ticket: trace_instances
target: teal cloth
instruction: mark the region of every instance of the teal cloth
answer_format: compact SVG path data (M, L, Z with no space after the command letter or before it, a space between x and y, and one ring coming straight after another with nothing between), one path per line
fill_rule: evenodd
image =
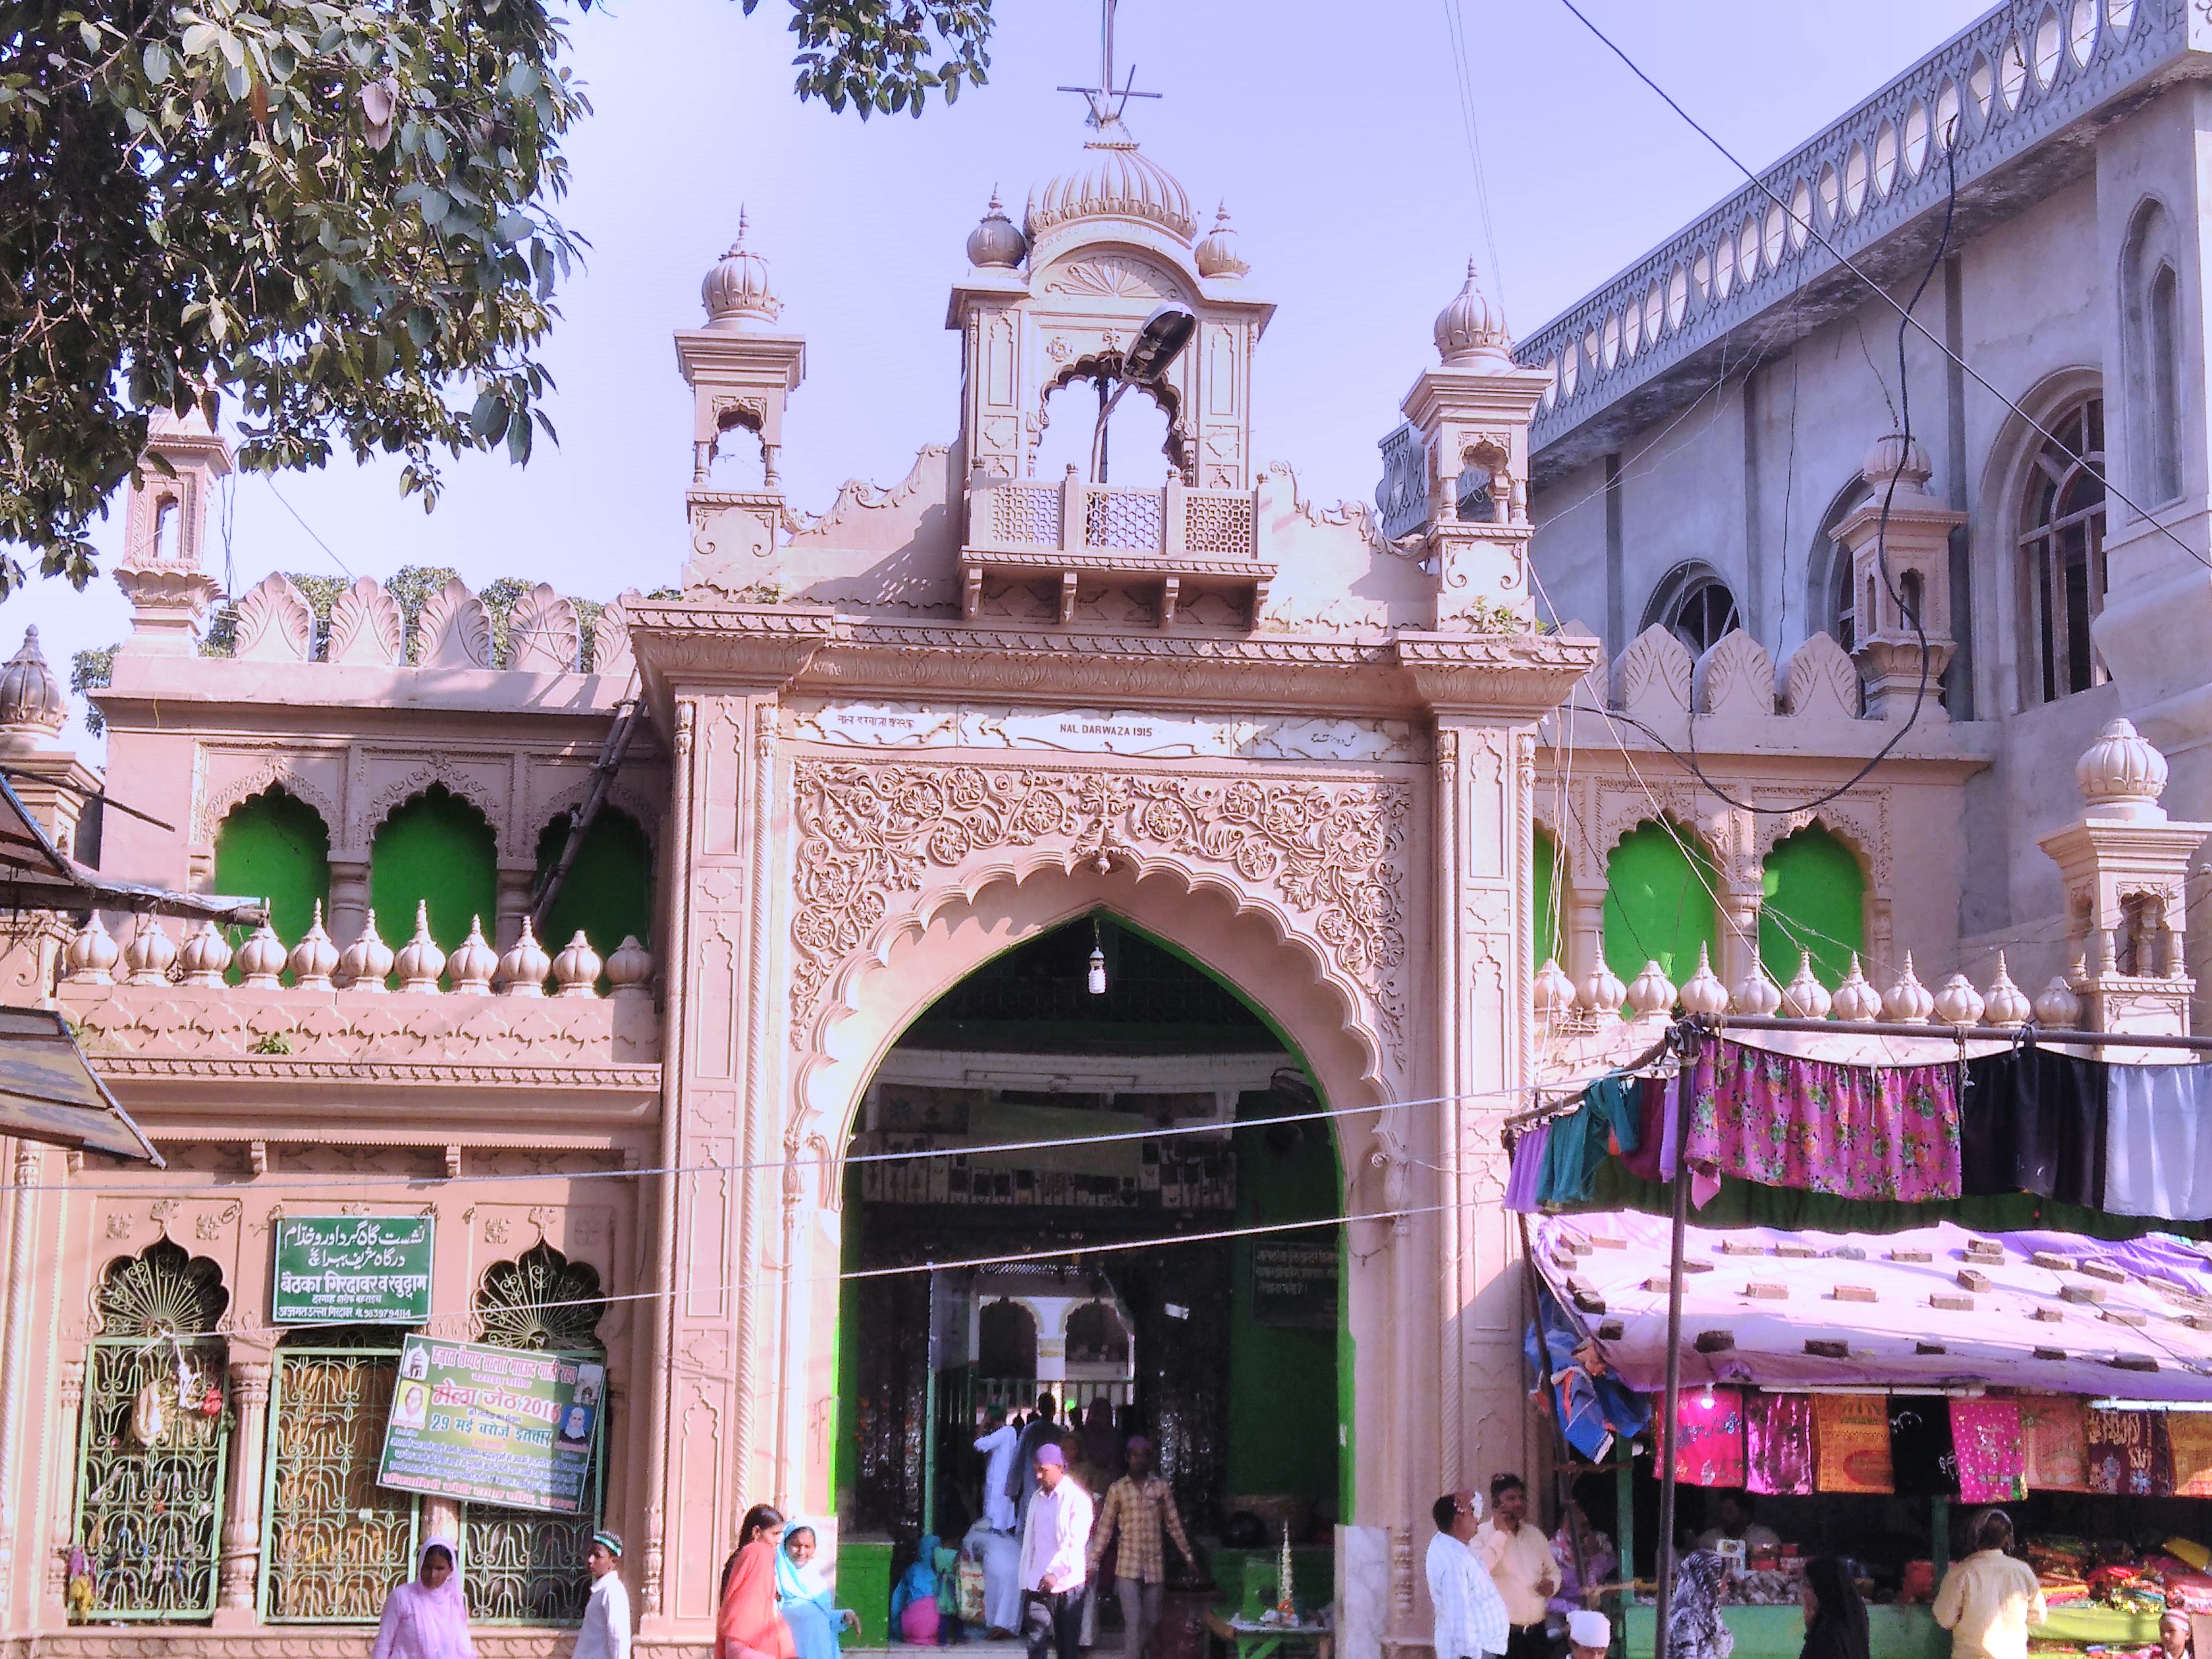
M1546 1206L1585 1204L1592 1195L1594 1181L1608 1157L1609 1141L1617 1143L1623 1152L1634 1152L1639 1146L1639 1122L1632 1097L1620 1077L1607 1077L1592 1083L1585 1091L1579 1110L1552 1120L1538 1192L1539 1203Z
M779 1612L793 1635L797 1659L840 1659L845 1614L835 1607L832 1593L813 1568L801 1569L781 1547L777 1549L775 1568Z

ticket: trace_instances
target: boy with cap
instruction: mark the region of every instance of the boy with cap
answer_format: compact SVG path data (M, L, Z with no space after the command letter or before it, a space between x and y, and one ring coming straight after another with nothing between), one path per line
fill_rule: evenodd
M629 1659L631 1650L631 1622L627 1594L617 1567L623 1547L620 1535L605 1530L594 1533L585 1560L592 1582L571 1659Z
M1605 1659L1610 1649L1612 1633L1609 1620L1604 1613L1590 1609L1577 1609L1567 1615L1568 1632L1572 1659Z

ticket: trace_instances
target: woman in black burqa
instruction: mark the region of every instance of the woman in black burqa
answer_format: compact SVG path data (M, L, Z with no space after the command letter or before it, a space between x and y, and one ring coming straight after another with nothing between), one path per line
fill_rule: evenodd
M1832 1556L1820 1556L1808 1562L1803 1573L1802 1595L1807 1627L1800 1659L1870 1659L1867 1608L1840 1559Z

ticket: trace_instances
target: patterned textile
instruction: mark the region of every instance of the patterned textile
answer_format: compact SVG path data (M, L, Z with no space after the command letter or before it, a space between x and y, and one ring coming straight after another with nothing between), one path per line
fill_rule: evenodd
M1734 1388L1693 1389L1686 1385L1679 1401L1680 1441L1674 1451L1675 1478L1681 1483L1712 1487L1741 1488L1745 1485L1745 1415L1742 1391ZM1662 1434L1661 1455L1668 1455Z
M1684 1154L1691 1162L1761 1184L1826 1193L1841 1197L1913 1202L1957 1199L1961 1194L1960 1121L1954 1066L1876 1069L1815 1062L1723 1042L1710 1045L1696 1064L1691 1127Z
M1754 1393L1747 1396L1745 1408L1747 1435L1747 1491L1759 1495L1811 1495L1815 1490L1814 1474L1814 1417L1811 1397L1806 1395Z
M2166 1496L2172 1492L2174 1472L2167 1436L2165 1413L2135 1410L2112 1411L2089 1409L2084 1415L2091 1490L2100 1493L2136 1496Z
M2176 1412L2165 1414L2172 1461L2174 1495L2183 1497L2212 1497L2212 1414Z
M1893 1490L1899 1496L1955 1498L1959 1490L1957 1462L1952 1437L1950 1415L1942 1395L1893 1395L1887 1402Z
M1893 1491L1887 1402L1882 1395L1822 1395L1814 1396L1815 1426L1815 1486L1819 1492L1887 1495Z
M1948 1401L1952 1433L1958 1468L1959 1495L1964 1503L1977 1504L1997 1504L2025 1498L2027 1492L2021 1402L2014 1398L1953 1399Z
M2031 1491L2087 1492L2089 1488L2083 1403L2079 1397L2061 1395L2022 1395L2016 1398L2021 1427L2024 1484Z

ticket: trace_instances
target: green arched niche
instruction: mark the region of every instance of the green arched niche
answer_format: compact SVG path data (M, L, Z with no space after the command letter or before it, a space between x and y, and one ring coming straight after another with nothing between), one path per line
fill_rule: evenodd
M441 948L449 954L466 938L472 918L481 918L487 942L495 944L497 888L497 838L483 812L471 803L435 784L396 809L377 830L371 848L370 891L380 936L397 951L414 933L417 902L428 901L430 933Z
M611 807L602 807L593 818L547 921L541 943L549 954L556 954L581 930L602 960L614 954L625 936L635 936L641 944L650 945L653 912L653 870L652 847L642 828L629 814ZM566 813L545 825L537 845L538 881L542 884L558 861L568 838L568 820Z
M267 900L273 928L288 946L295 944L310 929L318 902L327 908L330 890L329 832L318 811L280 787L272 787L237 805L224 817L215 836L214 890L224 894Z
M1826 828L1816 823L1778 842L1764 860L1764 897L1759 926L1760 960L1777 985L1787 985L1798 972L1802 953L1810 951L1817 976L1832 988L1847 975L1852 952L1864 952L1865 874L1856 854Z
M1534 911L1532 921L1533 964L1537 967L1559 956L1559 917L1556 908L1565 901L1560 866L1561 855L1555 841L1540 824L1534 831L1532 854Z
M1607 860L1607 895L1603 913L1604 951L1608 967L1625 982L1632 981L1648 961L1655 960L1678 987L1693 972L1701 944L1718 963L1717 916L1714 896L1720 884L1709 856L1691 831L1669 823L1646 820L1624 836Z

